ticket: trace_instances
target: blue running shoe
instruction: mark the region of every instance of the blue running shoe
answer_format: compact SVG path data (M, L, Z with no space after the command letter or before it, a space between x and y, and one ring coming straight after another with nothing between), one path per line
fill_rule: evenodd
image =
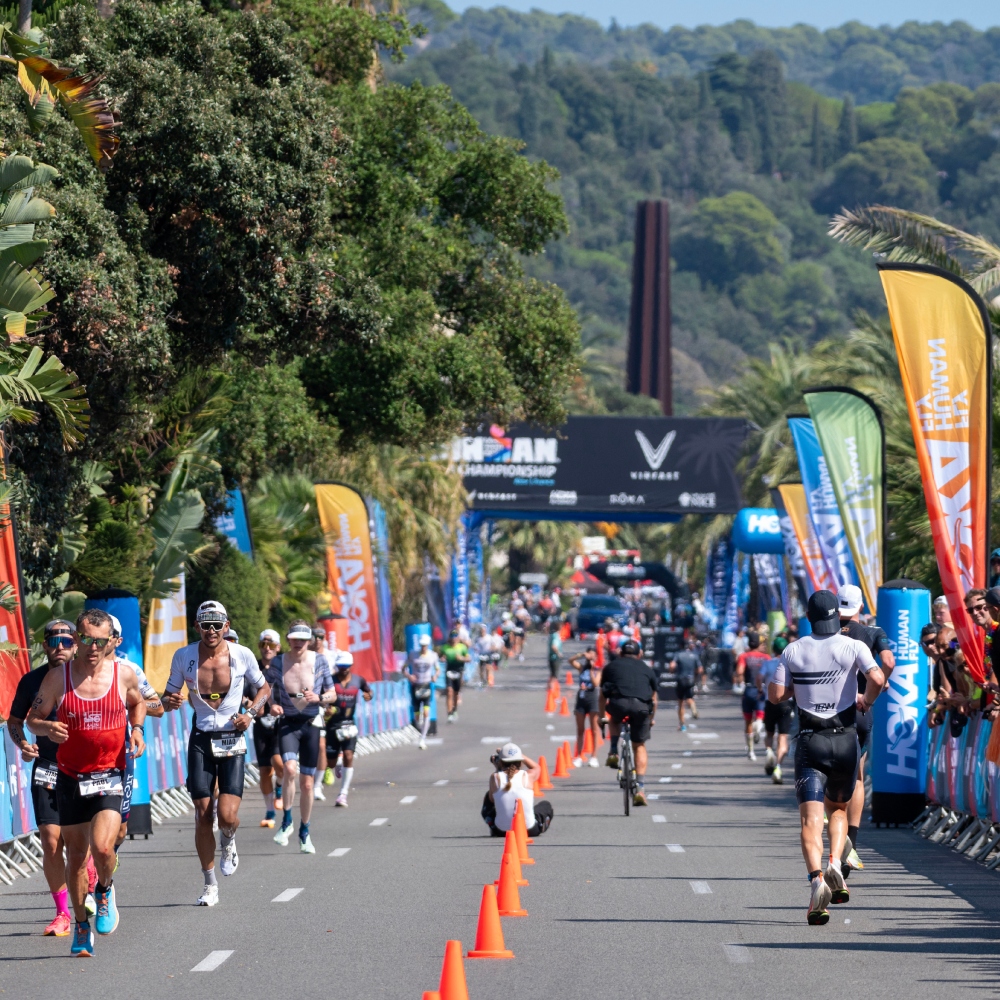
M113 884L106 893L95 892L95 899L97 903L95 926L97 933L101 935L109 935L115 931L119 922L119 913L115 900L115 889Z
M93 931L89 922L76 922L74 936L71 948L71 955L86 957L93 957L94 949L94 938Z

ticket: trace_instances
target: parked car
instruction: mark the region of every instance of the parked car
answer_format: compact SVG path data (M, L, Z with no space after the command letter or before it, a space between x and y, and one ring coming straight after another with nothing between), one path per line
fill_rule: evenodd
M624 625L628 619L627 609L622 601L614 595L588 594L582 596L570 612L569 619L574 636L578 636L582 633L595 633L610 618L620 625Z

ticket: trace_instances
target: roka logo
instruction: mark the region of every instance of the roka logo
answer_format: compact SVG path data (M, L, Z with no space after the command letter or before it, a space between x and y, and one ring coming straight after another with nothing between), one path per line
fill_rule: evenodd
M658 471L663 463L676 437L676 431L672 430L667 433L658 446L654 449L651 443L641 430L636 430L635 434L649 467L654 471Z

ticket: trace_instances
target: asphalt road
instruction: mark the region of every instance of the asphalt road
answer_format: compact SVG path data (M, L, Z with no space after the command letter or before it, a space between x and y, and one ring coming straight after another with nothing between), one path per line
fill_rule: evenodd
M806 926L807 891L791 780L777 787L743 757L739 705L729 695L702 697L699 727L681 735L673 711L663 711L653 733L647 790L659 797L623 818L620 793L610 771L584 767L548 794L556 812L552 827L531 849L537 861L520 896L530 916L502 921L515 961L466 961L470 998L660 996L711 998L955 997L996 992L1000 967L1000 900L998 876L904 831L862 830L860 852L867 868L849 880L854 897L823 929ZM221 882L221 905L209 910L193 906L202 886L189 817L157 829L154 838L126 843L116 884L123 922L113 936L98 939L94 960L71 959L68 940L39 936L53 909L40 874L0 892L0 995L14 997L214 998L348 996L359 1000L414 997L437 986L445 940L456 937L472 948L482 885L497 876L503 842L489 838L479 814L492 748L509 737L553 765L556 739L573 734L573 720L542 714L545 670L537 642L527 662L504 672L497 690L465 692L458 723L441 725L441 742L422 752L410 746L360 759L347 811L318 802L311 824L316 856L278 847L257 824L263 812L256 789L244 799L239 871ZM212 972L191 971L215 952L231 952Z

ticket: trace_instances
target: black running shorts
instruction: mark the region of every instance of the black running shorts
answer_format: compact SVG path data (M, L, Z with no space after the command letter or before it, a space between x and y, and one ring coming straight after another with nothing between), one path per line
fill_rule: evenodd
M223 757L214 757L210 740L225 735L232 735L232 731L220 732L201 731L193 729L189 740L187 788L193 800L211 798L217 780L219 793L243 797L246 754Z
M461 691L463 676L463 670L446 670L446 678L447 686L451 688L456 694Z
M859 759L858 737L855 727L823 730L799 730L795 758L795 787L798 802L821 802L826 798L833 802L846 803L851 799L855 788Z
M676 697L678 701L685 701L693 698L694 688L693 681L677 679L676 684Z
M50 788L35 783L35 773L40 763L43 768L56 769L56 764L36 759L32 767L31 786L31 794L36 826L51 825L61 826L60 820L56 787Z
M337 729L343 727L348 724L357 726L353 720L330 721L326 728L326 741L328 760L333 761L337 754L346 751L353 752L356 748L358 735L345 739L340 739L337 735Z
M298 715L281 717L277 727L280 752L283 761L293 760L298 762L299 773L308 776L314 775L318 766L320 734L322 730L314 725L315 716L305 716Z
M873 726L873 710L871 708L866 712L857 709L856 716L856 725L860 754L866 753L870 748L870 738Z
M258 767L272 767L272 758L276 755L280 756L277 734L277 723L266 728L258 718L253 725L253 738Z
M578 714L586 714L597 713L599 710L599 692L596 690L586 692L582 691L578 692L574 711Z
M59 825L63 827L87 824L100 812L106 810L113 811L120 816L122 800L122 795L105 795L81 796L78 780L60 771L56 783L56 792L58 807ZM123 772L117 771L117 775L121 776Z
M768 701L765 706L764 713L764 721L765 731L769 734L773 734L776 730L781 735L789 735L792 729L795 712L795 705L793 701L787 700L776 705Z
M632 742L636 744L645 743L650 738L652 718L652 703L634 698L616 698L607 701L607 710L610 717L613 721L620 724L625 716L629 715L629 726Z

